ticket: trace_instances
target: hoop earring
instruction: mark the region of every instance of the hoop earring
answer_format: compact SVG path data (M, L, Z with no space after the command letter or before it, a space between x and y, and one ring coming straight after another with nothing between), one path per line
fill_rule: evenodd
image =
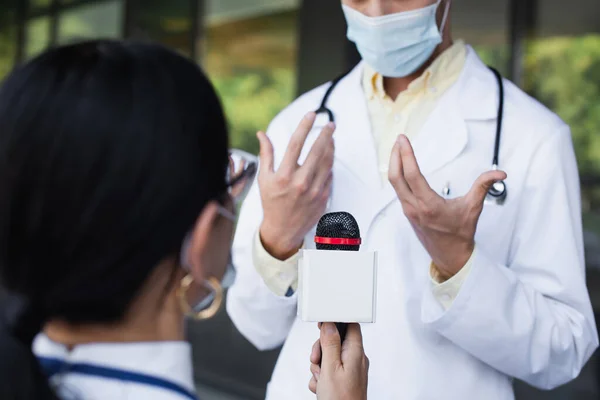
M203 282L207 286L210 288L214 295L214 299L208 308L201 311L197 312L191 307L187 301L186 296L189 289L194 280L192 276L188 273L182 280L179 288L177 292L177 296L182 310L185 316L189 317L195 320L206 320L214 317L221 307L223 300L223 289L220 283L216 278L212 277Z

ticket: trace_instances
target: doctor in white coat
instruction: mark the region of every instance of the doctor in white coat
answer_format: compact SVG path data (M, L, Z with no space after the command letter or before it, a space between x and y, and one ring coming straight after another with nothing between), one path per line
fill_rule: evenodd
M323 85L302 96L275 118L265 135L260 133L262 163L257 185L250 192L241 211L233 254L239 277L229 293L227 310L240 332L259 349L273 349L285 343L268 388L268 400L296 400L313 398L305 383L312 377L306 370L307 358L319 331L313 326L296 318L297 249L313 247L314 226L324 211L348 211L356 217L363 235L363 248L380 251L376 324L363 326L364 348L371 361L368 397L375 400L438 399L513 400L513 377L545 390L573 380L599 344L585 278L578 171L568 126L555 115L507 80L501 85L469 46L450 37L450 0L342 0L351 38L356 44L364 60L337 84L326 104L335 118L335 126L323 115L309 114L318 108L330 84ZM507 194L503 202L487 194L493 183L504 179ZM497 126L501 123L498 171L492 168ZM500 88L503 92L503 117L499 120Z

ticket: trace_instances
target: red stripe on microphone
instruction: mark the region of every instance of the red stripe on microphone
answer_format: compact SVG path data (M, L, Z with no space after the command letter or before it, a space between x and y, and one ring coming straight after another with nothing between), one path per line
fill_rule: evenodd
M321 237L315 236L315 240L314 238L315 243L321 244L336 245L360 245L361 243L361 239L359 238L355 239L351 238L337 238Z

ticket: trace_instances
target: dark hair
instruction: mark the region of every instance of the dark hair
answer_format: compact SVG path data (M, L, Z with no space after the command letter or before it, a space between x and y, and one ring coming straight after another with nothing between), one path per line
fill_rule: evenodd
M89 41L50 50L14 71L0 88L0 280L11 295L0 336L0 398L9 399L7 384L19 399L28 398L16 392L39 373L30 349L33 338L48 318L58 318L75 323L118 321L122 317L154 268L160 261L178 254L183 240L207 202L219 198L226 190L225 176L228 162L226 122L217 95L207 78L194 63L171 51L156 45L109 41ZM16 367L27 376L10 383L6 381L5 369ZM16 352L17 345L26 348L28 353ZM30 398L41 398L38 392Z

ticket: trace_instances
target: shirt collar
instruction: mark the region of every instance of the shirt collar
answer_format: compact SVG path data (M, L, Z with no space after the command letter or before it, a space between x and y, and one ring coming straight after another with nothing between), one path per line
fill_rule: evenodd
M433 88L438 93L444 91L454 83L459 76L464 67L467 56L467 48L463 40L458 40L435 59L429 67L424 72L424 73L412 82L404 93L409 94L416 93L428 88ZM383 99L387 97L383 84L383 76L377 72L371 67L365 63L363 75L363 87L366 95L369 100L376 98Z
M98 343L79 345L70 351L66 347L51 340L44 334L39 334L33 344L33 351L36 356L57 358L68 363L85 363L149 375L175 383L185 388L191 392L195 392L193 376L191 344L182 341L164 342L116 343Z

